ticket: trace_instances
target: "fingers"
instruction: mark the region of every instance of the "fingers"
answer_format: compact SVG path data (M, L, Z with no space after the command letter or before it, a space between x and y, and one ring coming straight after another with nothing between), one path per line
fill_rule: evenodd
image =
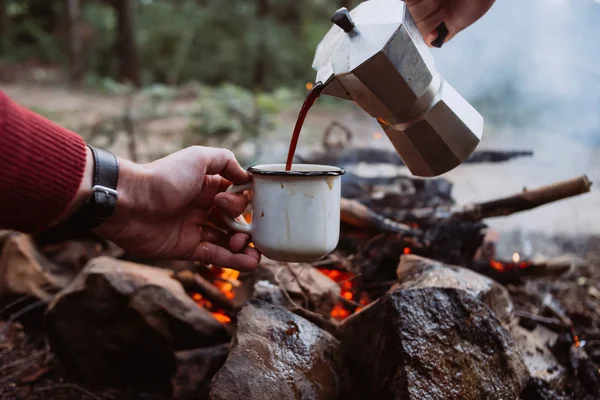
M250 180L250 176L240 165L236 159L234 154L229 150L225 149L205 147L198 147L201 157L207 161L206 172L207 175L219 175L235 184L240 184L248 182Z
M248 205L249 201L248 197L242 193L238 194L226 193L218 193L214 198L214 204L224 213L230 217L234 218L242 214L246 209Z
M442 6L446 3L442 0L405 0L409 10L419 29L427 45L431 47L431 42L437 38L436 28L448 17L447 9ZM450 32L451 35L454 32Z
M243 251L247 247L251 241L251 237L247 234L243 233L234 233L229 239L229 249L234 253L239 253Z
M192 260L205 262L205 263L217 265L221 267L239 270L242 271L251 271L257 268L260 259L260 255L255 249L249 248L244 249L243 252L235 254L223 247L207 242L201 242L195 250L192 256Z

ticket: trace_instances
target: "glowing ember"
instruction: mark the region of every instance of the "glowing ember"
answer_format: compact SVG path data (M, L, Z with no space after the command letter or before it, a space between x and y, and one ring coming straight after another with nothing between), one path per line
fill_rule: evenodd
M314 86L313 83L309 82L307 82L305 86L308 91L309 89L309 91L313 89Z
M368 305L371 302L366 292L361 292L360 301L357 301L355 292L354 281L355 276L353 273L346 271L333 270L327 269L319 269L319 271L334 281L338 283L341 289L341 297L351 302L358 303L362 306ZM352 312L347 305L343 301L339 301L335 306L330 314L333 319L343 320L355 312L361 311L362 307L358 307Z
M411 254L411 249L407 247L406 246L403 250L403 253L406 254Z
M532 263L521 261L522 262L504 263L493 260L490 260L490 266L494 269L498 271L503 273L512 270L519 269L525 269L530 267ZM513 258L514 260L514 256L513 254Z
M520 257L519 253L515 252L512 256L512 259L514 263L518 263L520 261Z
M221 313L216 312L218 313L212 313L213 317L222 323L227 323L231 322L231 318L226 315Z
M215 285L224 296L231 300L235 297L234 287L239 286L237 279L239 276L239 271L224 268L214 267L211 270L213 277L212 283ZM198 293L193 293L192 298L198 305L208 310L212 314L214 318L223 323L227 323L231 321L231 318Z
M496 270L500 272L505 272L505 268L503 264L500 262L496 262L498 261L491 260L490 262L490 266Z

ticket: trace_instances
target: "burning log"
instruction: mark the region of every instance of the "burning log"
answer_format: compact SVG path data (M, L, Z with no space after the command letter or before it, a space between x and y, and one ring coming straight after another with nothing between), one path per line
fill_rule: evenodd
M521 193L515 195L486 202L464 206L454 209L446 207L427 207L411 209L389 209L381 210L381 214L385 217L395 221L414 221L422 225L432 225L449 218L465 221L480 221L484 219L502 216L507 216L518 212L530 210L543 205L589 192L592 184L586 175L531 190L526 189Z
M230 312L236 310L231 300L226 297L217 287L199 275L188 270L175 273L174 278L179 281L186 291L191 292L198 293L201 295L217 307L223 310L230 311Z
M493 260L482 260L470 263L469 268L473 270L489 277L501 283L507 283L517 281L523 278L528 278L554 276L561 275L569 270L573 266L572 262L565 260L560 262L556 262L552 260L545 262L534 263L525 261L517 262L511 262L507 263Z
M464 209L453 213L451 217L459 219L474 221L501 216L506 216L515 213L528 210L550 203L589 192L592 184L592 183L586 175L580 177L531 190L524 189L522 193L500 199L494 200L465 207Z

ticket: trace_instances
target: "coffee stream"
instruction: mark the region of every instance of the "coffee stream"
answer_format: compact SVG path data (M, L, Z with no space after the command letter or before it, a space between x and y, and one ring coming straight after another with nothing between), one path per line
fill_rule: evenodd
M301 130L308 112L322 92L324 85L320 83L317 83L308 94L305 100L299 113L297 121L294 129L292 138L290 143L286 165L285 171L291 171L292 164L296 149Z

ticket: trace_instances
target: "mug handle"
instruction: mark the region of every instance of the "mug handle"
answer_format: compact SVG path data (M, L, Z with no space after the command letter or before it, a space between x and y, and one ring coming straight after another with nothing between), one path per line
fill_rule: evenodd
M252 225L244 222L237 221L233 219L228 216L223 214L223 218L225 222L231 229L239 232L246 233L250 234L252 229ZM228 193L239 193L252 188L252 182L241 185L233 185L229 187L226 191ZM250 202L247 206L250 207Z

